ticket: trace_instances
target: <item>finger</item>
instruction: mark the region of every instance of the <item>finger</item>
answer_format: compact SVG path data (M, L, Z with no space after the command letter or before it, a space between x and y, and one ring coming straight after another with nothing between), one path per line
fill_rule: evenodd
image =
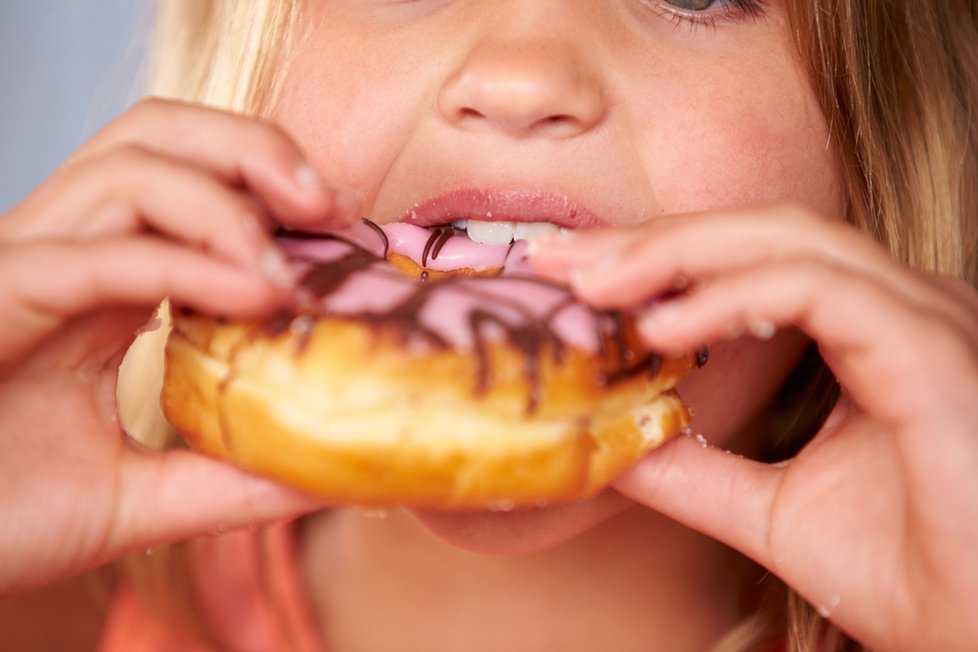
M257 527L281 520L296 517L324 507L322 501L237 469L227 464L187 451L150 452L133 447L124 451L119 480L119 505L111 531L113 535L106 545L117 556L129 550L138 549L207 534L220 533L242 527Z
M636 226L624 226L611 228L584 229L543 235L530 241L527 247L527 253L534 269L542 275L561 283L569 284L573 276L583 270L592 270L603 267L612 267L618 264L627 252L638 240L650 237L653 227L659 225L659 217L655 221Z
M206 313L234 317L252 317L269 311L285 299L286 290L253 270L233 266L203 254L155 238L143 236L79 243L61 242L33 244L0 249L0 314L3 318L5 335L0 346L0 361L9 361L28 351L70 319L101 308L129 306L155 307L166 297Z
M215 172L230 183L244 185L278 218L287 223L298 225L328 225L338 227L350 224L359 217L358 200L351 190L326 182L289 135L272 123L211 108L168 100L149 98L140 102L81 148L75 158L79 159L130 143L186 160Z
M632 305L676 289L681 289L719 273L772 261L804 257L817 257L884 277L898 266L881 247L843 223L815 216L802 207L778 205L772 207L657 217L647 224L614 233L563 233L541 243L533 262L545 270L557 269L582 297L605 307Z
M964 320L978 322L978 292L974 286L962 279L934 274L928 276L927 280L933 284L932 294L936 297L946 298L946 303L956 309Z
M639 320L640 331L651 345L671 350L694 350L706 344L748 332L763 338L772 336L777 328L795 324L818 342L823 357L857 405L892 425L915 422L920 414L935 415L946 414L949 406L959 404L964 415L971 387L948 387L939 393L932 390L935 380L930 370L940 370L939 374L969 378L974 374L974 343L961 334L967 326L949 322L949 316L893 291L891 286L875 277L811 258L774 263L725 275L687 295L652 306Z
M773 569L775 564L769 545L769 526L772 509L782 473L780 469L749 460L707 445L705 441L689 437L678 437L650 455L613 483L614 488L632 500L655 510L687 526L733 547L766 567Z
M680 437L652 453L614 483L614 487L627 497L735 549L776 574L809 601L830 613L837 623L851 623L870 596L860 595L858 586L832 570L826 559L826 542L852 539L846 550L853 569L866 569L889 551L877 541L867 546L853 534L853 520L860 521L860 510L853 511L854 504L869 514L880 514L881 503L891 502L894 493L886 491L863 493L864 482L847 482L846 454L827 453L833 458L825 467L805 466L801 458L775 465L766 465L748 460L689 437ZM878 451L879 441L854 446L870 457L861 459L869 479L874 477L873 460L890 451ZM884 538L895 537L900 526L885 518L873 524ZM889 480L885 472L876 481Z
M819 260L793 260L728 274L685 296L654 307L640 321L640 331L653 347L684 346L692 350L734 331L750 330L767 336L784 324L795 324L818 342L819 350L854 407L843 401L827 427L810 446L831 438L839 423L860 420L886 434L876 441L868 459L878 458L888 451L899 456L890 468L901 469L901 491L907 492L910 518L922 532L942 532L949 535L931 542L921 553L930 561L965 554L958 542L973 541L972 514L976 513L974 470L978 455L978 415L973 408L978 384L978 324L972 319L962 320L959 314L930 307L926 302L911 301L878 278ZM855 439L846 436L845 444L851 451Z
M7 240L12 242L45 238L71 238L90 239L143 230L164 234L201 250L211 252L244 266L283 266L280 254L265 231L260 207L244 193L233 189L211 174L138 146L130 145L90 157L59 176L45 194L47 201L37 201L31 208L31 222Z

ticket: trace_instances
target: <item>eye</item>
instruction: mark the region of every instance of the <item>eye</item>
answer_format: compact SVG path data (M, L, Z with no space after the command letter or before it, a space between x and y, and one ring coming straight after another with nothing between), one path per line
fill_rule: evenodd
M649 0L652 7L678 24L687 22L694 26L702 24L716 26L717 22L723 19L730 19L734 20L759 17L765 13L766 0Z
M664 0L665 3L676 8L689 11L700 11L708 9L716 3L716 0Z

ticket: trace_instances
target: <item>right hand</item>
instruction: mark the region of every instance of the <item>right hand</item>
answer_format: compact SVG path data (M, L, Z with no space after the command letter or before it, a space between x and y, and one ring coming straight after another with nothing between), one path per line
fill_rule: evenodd
M137 332L165 297L209 314L240 318L264 315L286 300L293 282L267 231L273 221L308 229L344 226L358 217L354 195L324 183L286 133L266 123L212 109L161 100L145 100L94 137L30 195L0 220L0 565L0 595L57 580L140 549L212 531L291 517L320 506L313 500L185 450L156 453L135 445L120 428L115 400L119 362Z

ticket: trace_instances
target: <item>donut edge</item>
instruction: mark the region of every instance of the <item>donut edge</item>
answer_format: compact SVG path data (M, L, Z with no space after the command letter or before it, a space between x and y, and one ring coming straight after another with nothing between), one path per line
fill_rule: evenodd
M584 357L561 366L569 371L544 375L555 400L530 419L525 412L526 386L512 380L520 376L518 355L502 349L492 363L510 368L510 381L479 397L459 378L472 374L470 356L433 351L404 363L396 344L358 324L325 321L316 324L299 351L294 336L258 337L246 326L217 324L206 319L178 317L170 336L161 402L165 416L195 450L316 495L332 504L453 510L502 510L583 499L598 493L635 462L685 429L691 415L672 387L692 365L688 359L668 359L654 378L637 378L598 390L586 380L594 375ZM438 385L425 387L419 380L432 373Z

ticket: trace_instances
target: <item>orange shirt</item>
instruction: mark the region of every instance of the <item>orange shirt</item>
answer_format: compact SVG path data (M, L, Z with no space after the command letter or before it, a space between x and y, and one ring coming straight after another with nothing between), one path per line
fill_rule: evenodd
M239 531L204 541L198 557L201 565L196 580L202 615L209 628L223 647L243 652L324 652L318 631L311 614L309 601L300 575L296 539L297 529L294 522L258 531ZM131 587L123 586L115 596L97 652L213 652L209 647L193 641L146 608Z

